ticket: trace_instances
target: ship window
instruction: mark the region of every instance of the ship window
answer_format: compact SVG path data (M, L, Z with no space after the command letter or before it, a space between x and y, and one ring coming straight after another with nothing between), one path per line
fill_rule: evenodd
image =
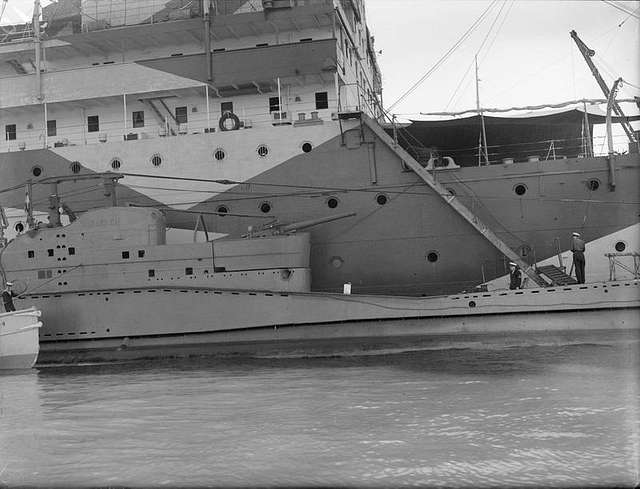
M220 205L216 210L217 214L222 217L223 216L229 212L229 211L228 207L224 205Z
M270 45L267 43L259 43L255 45L257 46L255 47L266 47Z
M37 275L38 279L45 279L46 277L46 272L43 270L38 270Z
M33 176L38 177L41 175L43 170L42 169L40 166L35 166L32 168L32 172Z
M117 170L121 167L121 161L117 158L113 158L110 164L112 168L112 169Z
M132 113L133 123L133 127L135 128L144 127L144 111L135 111Z
M182 106L180 107L176 107L175 110L175 114L176 122L179 124L186 124L188 121L188 115L187 108L186 106Z
M150 278L154 278L155 276L155 270L153 269L149 269L148 272L148 277Z
M71 255L75 255L75 247L69 247L68 250L68 254Z
M57 125L56 120L48 120L47 123L47 136L51 137L52 136L56 136L57 134Z
M47 253L49 257L53 257L54 255L54 249L49 249L48 248Z
M263 144L257 148L257 154L262 158L267 156L269 152L269 150L267 146Z
M192 267L189 267L185 268L185 275L193 275L193 269Z
M138 250L138 257L140 258L144 258L145 254L145 250Z
M16 140L17 136L17 128L16 124L9 124L5 126L6 141L7 140Z
M221 112L223 115L228 112L233 112L233 102L222 102L220 106L221 108Z
M223 160L226 156L226 154L223 148L217 148L214 153L214 155L215 159L219 161Z
M336 197L332 197L327 200L327 206L332 209L337 208L339 203L338 199L334 198Z
M28 258L34 258L35 256L35 251L33 250L28 250L27 255L28 253Z
M312 151L313 147L311 143L310 142L306 142L302 144L302 148L303 152L308 153Z
M275 112L279 112L280 110L280 101L279 97L270 97L269 100L269 111L270 113Z
M622 241L618 241L615 245L615 250L620 253L625 251L626 247L626 243Z
M514 187L514 191L517 195L521 196L525 194L527 190L527 187L523 184L519 184Z
M376 197L376 201L380 206L385 205L388 201L388 199L386 195L384 194L378 194Z
M76 174L80 172L82 168L80 163L78 161L74 161L70 166L72 173Z
M88 132L97 132L100 130L99 127L99 116L95 115L93 116L88 116L87 119L87 128Z
M154 167L159 167L162 163L162 157L158 154L154 154L151 159L151 162Z
M435 263L439 258L439 254L435 251L429 251L426 257L428 262L433 263Z
M128 259L130 258L130 254L129 251L123 251L122 254L122 259Z
M316 109L327 109L328 107L328 92L316 92L315 95Z

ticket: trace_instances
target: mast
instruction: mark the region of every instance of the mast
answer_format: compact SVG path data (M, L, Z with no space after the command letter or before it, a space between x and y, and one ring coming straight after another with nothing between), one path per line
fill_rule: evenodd
M477 110L480 116L481 122L481 147L480 149L484 158L486 165L489 165L488 152L487 148L486 131L485 124L483 112L480 105L479 88L478 64L477 59L477 53L475 59L476 88L476 100ZM480 159L480 153L479 155L479 161Z
M40 0L35 0L33 15L33 24L35 52L36 78L36 97L39 102L43 100L41 76L41 47L40 24Z
M590 49L578 36L575 30L571 30L570 34L584 58L591 71L607 100L609 100L610 91L608 87L591 58L595 55L595 50ZM638 144L633 129L625 115L617 102L613 99L612 104L612 109L621 120L620 122L628 138L631 143Z
M209 84L213 82L213 67L211 45L211 0L203 0L204 33L205 51L207 77L207 81Z

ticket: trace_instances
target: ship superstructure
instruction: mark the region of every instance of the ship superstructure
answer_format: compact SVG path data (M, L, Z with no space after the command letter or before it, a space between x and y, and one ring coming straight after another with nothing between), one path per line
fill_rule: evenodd
M414 171L418 163L376 124L382 118L381 78L362 0L224 0L208 1L62 0L47 6L31 25L6 29L0 40L0 195L14 233L27 231L24 206L41 213L50 207L48 180L63 177L58 189L66 207L77 214L102 205L109 189L85 177L110 170L128 174L119 196L120 204L161 208L170 228L205 229L234 237L310 221L312 290L337 291L348 281L360 292L426 294L460 291L506 273L505 253L475 223L482 221L493 230L492 235L529 265L567 250L571 232L579 229L588 242L638 223L640 161L637 154L600 158L564 158L560 151L550 157L464 168L452 161L443 168L427 167L439 185L431 185ZM25 200L24 183L33 181Z

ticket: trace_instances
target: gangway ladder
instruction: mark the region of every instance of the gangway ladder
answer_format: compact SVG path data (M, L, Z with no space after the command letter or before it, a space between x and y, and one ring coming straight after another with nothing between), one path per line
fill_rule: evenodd
M545 287L549 284L538 275L534 268L524 261L520 255L512 249L501 239L470 210L453 195L434 179L432 175L407 152L399 146L395 145L393 139L374 121L370 117L363 113L360 118L365 125L401 159L405 166L409 168L415 173L449 206L466 221L470 224L495 247L511 261L517 264L530 279L540 287Z
M569 285L573 285L578 283L574 278L567 274L560 268L554 265L546 265L544 266L538 266L537 269L538 274L541 274L549 278L552 284L558 286Z

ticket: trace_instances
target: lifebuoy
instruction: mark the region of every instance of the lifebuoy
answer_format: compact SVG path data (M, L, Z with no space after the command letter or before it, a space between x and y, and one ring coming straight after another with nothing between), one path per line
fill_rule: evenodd
M219 121L219 127L221 131L239 130L240 126L240 121L238 117L232 112L225 112L222 116Z

